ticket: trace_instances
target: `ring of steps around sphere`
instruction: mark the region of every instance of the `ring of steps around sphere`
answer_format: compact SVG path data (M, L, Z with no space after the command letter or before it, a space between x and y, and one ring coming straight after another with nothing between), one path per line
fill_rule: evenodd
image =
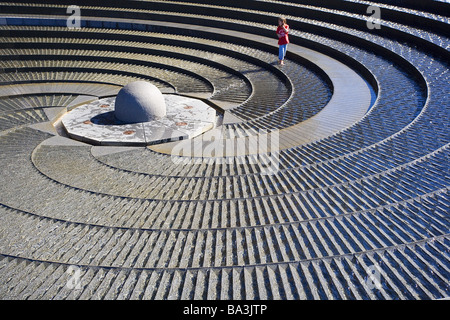
M374 4L382 9L381 29L367 29L367 1L240 1L233 4L198 0L194 4L181 1L141 1L119 8L99 0L81 5L82 29L67 29L67 0L45 5L25 2L2 3L0 34L0 174L4 180L0 187L0 298L61 299L437 299L450 296L448 168L449 137L448 70L448 6L432 0L425 8L416 2L398 7L381 0ZM68 139L53 126L63 113L91 100L116 95L122 86L134 80L151 81L164 92L200 98L223 114L216 130L191 140L144 147L116 147L94 146ZM243 152L219 157L172 153L182 143L207 147L207 137L217 132L224 145L248 144L264 132L279 137L279 152ZM292 30L286 65L278 68L274 23L278 15L286 13ZM374 291L364 285L369 267L376 265L382 274L382 286ZM81 269L81 291L67 288L69 266ZM276 170L267 175L267 164L276 155Z

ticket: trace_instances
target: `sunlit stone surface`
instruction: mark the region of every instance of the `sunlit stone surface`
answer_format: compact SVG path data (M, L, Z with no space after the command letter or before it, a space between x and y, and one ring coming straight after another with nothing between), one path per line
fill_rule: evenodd
M61 121L70 137L77 140L98 145L149 145L192 138L207 131L215 126L216 116L216 111L208 105L199 100L175 95L161 95L164 101L160 105L168 106L164 117L150 117L149 121L130 122L117 118L117 98L113 97L98 100L76 108L65 115Z

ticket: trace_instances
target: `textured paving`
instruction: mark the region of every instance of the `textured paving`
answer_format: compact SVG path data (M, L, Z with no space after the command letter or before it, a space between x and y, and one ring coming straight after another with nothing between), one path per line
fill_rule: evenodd
M449 4L430 0L426 10L413 4L393 5L387 2L347 1L340 4L334 1L246 1L232 2L199 0L195 3L180 1L136 1L121 5L104 1L88 1L81 6L81 29L67 29L69 0L44 5L27 2L1 3L0 47L0 299L438 299L450 297L449 140L449 40L445 33L449 23ZM116 95L122 86L134 80L149 80L164 92L203 99L224 112L223 123L216 128L222 145L249 146L269 132L279 138L279 153L244 148L231 158L233 152L197 157L210 147L207 135L192 140L192 153L177 158L171 155L181 144L171 143L148 147L106 147L89 145L66 138L58 125L58 116L80 104ZM287 64L279 68L274 27L278 14L287 14L292 31ZM381 29L368 29L366 9L370 3L381 8ZM276 160L276 169L267 173L267 160Z

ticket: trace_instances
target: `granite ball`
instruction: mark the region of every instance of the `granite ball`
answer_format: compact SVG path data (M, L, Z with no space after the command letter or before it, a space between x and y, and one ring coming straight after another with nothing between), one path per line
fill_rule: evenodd
M160 90L154 85L145 81L137 81L128 84L121 89L118 94L115 101L115 117L119 120L126 123L133 123L146 122L161 118L166 116L166 106L164 97Z

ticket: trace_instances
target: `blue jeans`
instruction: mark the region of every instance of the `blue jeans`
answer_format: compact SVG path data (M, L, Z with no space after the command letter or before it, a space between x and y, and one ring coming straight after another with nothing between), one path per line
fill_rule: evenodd
M286 55L287 49L288 44L283 44L285 45L280 45L279 48L279 60L284 60Z

